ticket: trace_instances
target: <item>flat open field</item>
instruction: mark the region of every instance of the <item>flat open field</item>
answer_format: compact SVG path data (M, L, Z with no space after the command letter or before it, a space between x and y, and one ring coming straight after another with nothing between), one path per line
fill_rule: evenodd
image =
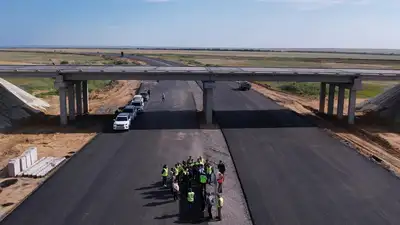
M239 57L211 56L171 55L161 55L155 56L153 55L152 57L160 58L166 60L179 62L193 66L223 66L252 67L295 67L318 68L343 68L390 69L400 69L400 61L390 62L392 61L378 60L354 59L332 59L324 61L320 59L304 58L253 58ZM313 97L318 97L320 88L319 83L306 83L284 82L258 82L267 85L274 89L283 91L298 95ZM363 99L373 97L381 93L388 88L397 84L399 82L392 82L382 81L370 82L363 82L363 90L357 92L357 97ZM346 91L346 96L349 96Z
M118 53L122 51L126 54L134 54L157 55L187 55L210 56L249 57L262 57L260 58L268 57L309 58L331 58L354 59L375 59L396 60L400 60L400 55L383 55L361 54L332 53L322 53L300 52L267 52L245 51L212 51L200 50L196 51L192 50L147 50L125 49L76 49L72 48L68 49L64 48L56 49L31 48L29 49L17 49L12 51L23 51L54 52L74 53L89 52Z
M19 51L15 52L0 52L0 65L33 65L38 64L51 65L53 61L56 64L68 64L91 65L130 64L135 64L134 62L125 60L125 61L101 57L102 56L90 56L75 54L67 54L39 52L22 52ZM20 87L26 91L38 97L42 97L50 95L57 95L58 93L54 87L54 82L52 79L44 78L7 78L8 81ZM111 80L106 80L102 81L89 81L88 84L89 91L90 91L102 88L110 84Z

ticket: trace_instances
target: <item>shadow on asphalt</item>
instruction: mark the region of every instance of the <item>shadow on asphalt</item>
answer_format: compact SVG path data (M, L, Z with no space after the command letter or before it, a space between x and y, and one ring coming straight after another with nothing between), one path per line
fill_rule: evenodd
M310 119L305 116L300 115L290 110L286 109L281 109L277 110L257 110L249 111L251 110L237 111L214 111L214 114L221 128L232 129L255 128L271 128L294 127L315 127L315 125L308 120Z
M221 128L230 129L259 128L308 127L317 127L313 122L320 119L312 114L306 115L302 115L288 109L279 109L277 110L248 110L214 111L214 122L219 124ZM114 133L112 126L115 114L91 114L78 117L66 127L60 127L59 116L52 116L44 115L36 117L12 129L4 130L0 130L0 133L7 134L41 134L64 133ZM202 120L202 113L186 110L188 111L149 111L138 115L132 124L131 130L148 130L189 129L201 129L199 124ZM352 128L347 123L347 118L345 117L341 120L336 119L335 117L324 115L314 112L320 117L326 120L334 122L339 128ZM358 117L355 123L362 124L368 118ZM393 132L388 126L387 130ZM341 129L341 133L347 130ZM330 129L335 131L334 127Z

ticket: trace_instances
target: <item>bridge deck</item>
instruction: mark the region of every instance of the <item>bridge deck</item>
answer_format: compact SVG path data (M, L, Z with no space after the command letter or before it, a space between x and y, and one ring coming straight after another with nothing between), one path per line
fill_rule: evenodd
M0 66L0 77L5 77L9 76L18 77L53 77L57 75L66 75L68 79L74 80L79 79L103 79L109 75L108 79L117 78L127 78L122 76L129 76L133 79L138 78L142 79L146 78L155 79L176 79L181 78L175 76L201 76L199 77L192 77L193 79L206 78L211 80L237 80L248 78L251 80L271 80L294 79L302 77L307 77L306 81L319 81L318 79L330 78L334 77L338 79L359 77L366 80L400 80L400 70L383 70L361 69L319 69L297 68L263 68L241 67L166 67L144 66L100 66L62 65L58 66L46 65L34 65L24 66L13 65L11 66ZM231 76L238 76L237 79Z

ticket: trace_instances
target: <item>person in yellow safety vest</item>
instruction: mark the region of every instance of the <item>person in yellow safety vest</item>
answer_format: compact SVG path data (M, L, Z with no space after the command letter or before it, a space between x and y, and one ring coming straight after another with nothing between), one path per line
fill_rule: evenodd
M201 175L199 176L200 180L200 184L201 190L204 194L205 197L206 189L207 179L208 181L206 174L204 172L199 174Z
M222 220L222 217L221 210L223 206L224 200L221 195L221 194L216 195L218 196L217 203L217 208L218 214L217 218L220 220Z
M205 164L204 158L201 156L200 155L199 160L200 164L203 165Z
M168 169L167 165L164 165L161 173L162 177L162 182L164 187L167 187L167 181L168 173Z
M190 210L193 206L193 205L195 198L195 194L190 187L188 190L187 199L189 207Z

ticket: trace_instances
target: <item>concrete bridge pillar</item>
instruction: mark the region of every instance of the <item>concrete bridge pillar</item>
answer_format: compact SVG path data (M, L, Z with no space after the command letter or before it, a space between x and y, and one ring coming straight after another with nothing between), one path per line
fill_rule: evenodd
M331 116L333 115L334 104L335 90L335 84L329 84L329 88L328 103L328 110L327 114Z
M204 81L203 84L203 110L205 117L206 124L210 125L211 124L213 123L213 91L215 87L215 82L211 81Z
M83 114L88 114L89 112L89 102L88 85L88 81L86 80L84 81L82 81L82 88L83 104Z
M319 111L320 113L324 113L325 111L325 107L326 91L326 84L325 82L321 82L320 87L320 94Z
M75 82L76 101L76 105L77 109L76 107L77 116L81 116L82 114L82 81L79 81Z
M361 79L357 78L355 79L354 79L353 83L350 88L349 92L349 96L348 113L348 123L350 124L354 124L355 120L355 115L356 101L356 97L357 91L362 89L362 83Z
M67 115L67 90L68 84L64 81L62 76L57 76L55 81L54 84L55 88L58 89L59 93L60 112L60 125L63 126L67 125L68 120Z
M343 117L344 102L345 96L345 86L342 84L340 84L339 87L338 97L337 108L337 117L340 119L344 118Z
M75 120L75 97L74 82L73 84L72 82L68 84L68 102L69 116L69 120L71 121Z

